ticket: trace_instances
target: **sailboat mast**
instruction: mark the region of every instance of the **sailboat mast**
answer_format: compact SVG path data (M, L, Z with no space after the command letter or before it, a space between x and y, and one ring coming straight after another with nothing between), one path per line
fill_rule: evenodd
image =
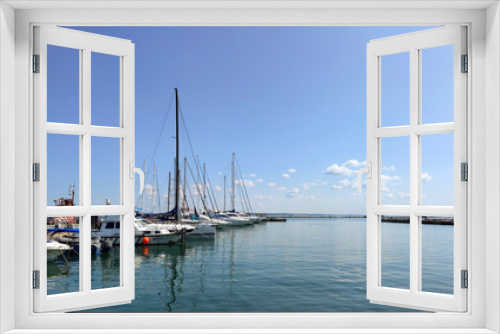
M154 213L155 207L155 195L156 177L156 161L154 164L154 170L153 187L152 198L152 202L151 207L152 205L152 211L150 212Z
M235 211L235 196L236 198L235 189L235 154L233 151L232 158L232 166L231 185L231 210L234 211Z
M224 195L223 212L227 211L226 210L226 175L224 175L223 182Z
M187 186L187 159L185 156L184 161L184 173L183 190L183 207L188 207L187 198L186 188Z
M144 193L145 193L144 191L141 195L141 210L142 212L146 211L144 209ZM147 161L148 160L144 159L143 171L146 171L146 165Z
M179 106L178 91L176 87L175 89L176 111L176 146L175 169L175 182L176 180L175 189L175 202L176 216L176 220L180 221L179 194L180 181L179 158Z
M171 172L169 171L168 183L168 187L167 202L167 212L171 211L170 210L170 201L171 185Z
M203 197L204 203L207 203L206 192L207 183L206 180L206 166L204 162L203 165Z

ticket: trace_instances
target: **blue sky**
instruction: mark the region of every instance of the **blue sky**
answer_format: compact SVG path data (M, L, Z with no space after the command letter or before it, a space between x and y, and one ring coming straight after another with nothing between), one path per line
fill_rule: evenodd
M230 180L230 155L235 151L255 212L362 213L366 211L366 195L359 195L355 186L356 173L366 160L366 45L370 40L425 29L420 27L72 27L75 29L132 40L136 49L136 165L141 167L145 158L151 163L155 146L159 139L155 160L162 208L166 208L165 200L168 172L172 171L175 151L173 89L178 86L182 111L195 153L205 163L221 209L223 174ZM78 122L78 53L51 46L49 50L49 82L48 121ZM422 95L423 123L453 121L453 91L449 89L451 64L448 57L453 50L451 46L423 51L423 88ZM424 205L453 205L451 173L453 135L435 135L422 139ZM94 125L116 126L118 122L118 58L113 56L92 54L92 117ZM385 56L382 61L383 113L383 126L407 125L409 107L407 55ZM387 138L382 142L383 204L408 204L409 138ZM105 197L117 204L119 196L119 142L108 138L96 138L92 144L92 204L104 204ZM78 180L78 139L60 140L49 134L49 176L48 205L54 199L66 195L69 184ZM187 137L184 131L181 135L181 157L192 157L187 145ZM144 209L151 209L151 200L146 196ZM146 183L151 186L153 175L151 168ZM168 116L161 136L162 125L168 111Z

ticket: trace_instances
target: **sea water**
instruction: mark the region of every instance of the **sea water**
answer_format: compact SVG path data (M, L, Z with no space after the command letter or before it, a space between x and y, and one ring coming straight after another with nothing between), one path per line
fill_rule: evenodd
M218 230L215 237L203 239L187 239L185 244L146 246L135 246L136 295L131 304L95 309L86 312L406 312L414 310L372 304L366 298L366 219L317 219L290 219L286 222L271 222L248 226L235 226ZM453 226L422 225L422 284L425 291L453 294ZM409 224L382 223L382 285L391 287L409 288ZM119 247L108 253L93 256L92 267L92 288L103 288L119 284ZM50 278L52 292L64 291L64 286L77 279L69 273Z

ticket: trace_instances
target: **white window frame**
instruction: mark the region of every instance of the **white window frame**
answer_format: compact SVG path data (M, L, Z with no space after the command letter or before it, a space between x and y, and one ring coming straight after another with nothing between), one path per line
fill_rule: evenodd
M33 184L34 200L34 254L34 269L39 271L39 289L34 290L34 312L68 311L87 309L97 305L114 305L132 302L135 296L134 249L134 199L135 195L134 186L135 127L135 104L134 91L135 81L134 44L127 40L56 27L36 26L34 30L34 54L39 55L39 72L33 76L34 90L34 162L39 164L39 181ZM81 249L79 261L79 288L77 292L47 295L47 277L46 226L43 222L49 217L67 217L69 216L80 217L79 232ZM47 122L47 109L48 45L70 48L78 51L80 69L79 88L80 97L79 124ZM80 205L70 206L47 206L47 134L70 135L79 137L79 191ZM91 216L119 215L122 221L120 251L120 285L112 288L91 290ZM91 116L91 84L92 80L91 59L93 51L119 57L119 89L120 93L119 110L119 127L113 127L92 125ZM116 205L91 205L92 138L115 138L119 140L120 203Z
M12 0L0 3L0 151L0 220L0 295L0 331L16 333L36 333L43 328L54 334L58 328L63 333L77 332L70 329L88 329L92 333L117 332L140 333L142 328L164 328L166 332L172 333L181 328L191 328L193 332L239 332L234 328L252 329L256 332L296 332L299 327L301 332L362 333L415 333L415 328L422 333L485 333L500 332L500 230L498 224L500 217L500 175L499 171L500 157L499 113L500 105L500 14L497 1L436 1L428 2L408 1L388 2L382 1L356 2L341 1L249 2L223 3L215 1L207 2L135 2L81 1L75 3L42 1L30 2ZM470 170L468 219L471 223L468 233L470 282L468 293L468 312L461 314L447 313L425 314L379 314L375 313L359 314L94 314L33 314L31 279L32 262L26 245L32 245L32 240L18 242L12 236L30 236L33 214L31 171L33 121L32 116L32 77L29 71L31 62L32 28L35 24L82 25L374 25L425 25L464 24L469 27L469 53L471 74L468 79L469 93L468 100L469 108L468 131L471 135L468 142ZM15 137L15 147L11 146Z
M367 47L367 162L371 176L367 180L367 294L369 302L427 310L463 312L467 310L467 290L461 287L461 270L467 270L467 182L461 181L461 163L467 163L467 130L466 126L467 106L467 79L468 73L462 73L461 56L467 54L466 26L450 26L437 28L379 39L370 41ZM453 80L454 100L453 122L428 124L422 124L421 90L422 50L438 47L445 45L453 45ZM422 291L422 216L454 217L453 240L453 294L441 294ZM421 201L422 193L422 150L421 139L423 135L442 134L453 133L453 166L454 206L424 206ZM382 215L402 215L410 217L408 246L410 255L409 268L409 289L400 289L382 286ZM403 53L408 51L409 57L409 125L382 127L383 112L381 100L383 67L382 60L384 56ZM382 202L381 180L382 168L381 163L383 138L409 138L409 205L387 205Z

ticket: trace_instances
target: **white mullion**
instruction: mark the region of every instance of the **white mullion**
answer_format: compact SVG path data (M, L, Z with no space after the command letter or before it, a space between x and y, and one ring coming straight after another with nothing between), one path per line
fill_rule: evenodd
M435 134L442 134L453 133L454 131L454 123L436 123L434 124L420 124L416 126L412 129L413 133L420 135ZM421 115L419 115L420 119Z
M119 114L120 120L120 128L123 129L125 128L125 123L129 120L125 118L124 111L124 100L123 102L124 94L124 57L120 55L120 76L119 80L120 84L120 104L119 108L120 112ZM126 140L122 138L120 141L120 204L124 206L124 192L127 186L126 181L124 173L124 167L126 156L124 153L125 144ZM121 287L125 286L125 282L128 280L125 277L125 268L124 261L120 260L119 276L120 282ZM125 228L127 217L121 214L120 219L120 240L123 241L125 240ZM120 259L124 259L127 253L126 251L127 243L122 241L122 245L120 248ZM135 215L135 204L134 206L134 217Z
M122 215L129 212L130 208L120 205L101 205L97 206L61 206L47 207L46 211L47 217L54 217L77 216L83 216L91 211L92 215Z
M135 91L134 87L135 77L135 60L134 45L131 44L131 53L121 56L121 115L122 119L121 126L130 132L128 136L124 137L121 141L121 192L122 204L129 209L128 213L122 216L121 231L120 231L123 242L120 248L120 257L126 260L120 262L121 277L120 280L121 285L128 290L130 299L135 298L135 276L134 272L135 244L134 239L135 233L134 229L135 201L135 181L134 176L130 177L129 163L134 162L135 156Z
M386 137L396 137L409 136L411 129L409 126L400 126L396 127L380 127L373 130L373 135L379 138Z
M410 206L414 207L418 206L419 200L419 173L420 169L419 158L420 136L413 132L419 122L419 49L412 48L410 51L410 129L411 127L410 139ZM418 291L419 284L420 270L419 223L418 218L411 211L410 216L410 290L413 294Z
M408 205L377 205L372 207L371 211L379 215L409 215L412 211L410 206Z
M82 292L90 293L91 289L91 238L90 234L91 222L90 209L82 218L84 224L80 224L80 276L83 286ZM87 208L91 206L91 134L88 132L82 136L82 157L80 163L80 167L82 171L82 205ZM82 121L84 127L91 127L91 52L89 48L83 49L83 63L82 76L83 80L82 97L83 102Z
M130 135L130 129L112 127L96 126L92 126L88 128L93 137L94 136L105 137L118 138L122 138L126 137Z
M370 295L380 283L381 272L380 233L380 217L370 209L379 204L380 191L379 188L380 177L378 174L380 162L380 139L373 135L374 131L381 125L380 79L381 59L371 51L371 45L368 45L367 52L367 146L367 161L372 162L372 178L367 180L366 194L367 208L367 234L366 238L367 242L367 296L370 300Z

